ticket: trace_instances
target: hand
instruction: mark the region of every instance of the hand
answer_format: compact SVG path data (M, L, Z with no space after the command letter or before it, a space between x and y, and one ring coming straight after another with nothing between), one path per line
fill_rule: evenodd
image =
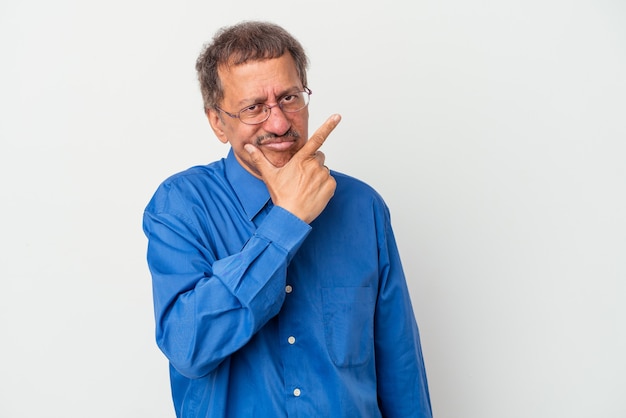
M341 116L337 114L332 116L316 131L299 151L282 167L276 167L266 158L260 150L249 143L245 147L268 189L274 205L279 206L293 214L305 222L310 223L322 212L333 195L336 187L335 179L330 175L329 169L324 165L325 155L318 150L341 120Z

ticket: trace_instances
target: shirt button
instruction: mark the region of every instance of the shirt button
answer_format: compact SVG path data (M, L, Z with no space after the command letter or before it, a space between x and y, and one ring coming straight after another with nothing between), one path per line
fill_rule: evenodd
M296 340L295 337L291 336L289 337L288 338L288 343L290 344L294 344Z
M301 394L301 390L299 388L295 388L293 392L294 396L299 397Z
M287 285L285 288L285 292L289 294L290 293L294 290L293 289L291 285Z

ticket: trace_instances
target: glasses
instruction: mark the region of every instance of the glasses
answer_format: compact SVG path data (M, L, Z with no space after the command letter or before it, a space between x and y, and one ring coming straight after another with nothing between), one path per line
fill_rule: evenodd
M216 106L215 108L220 111L233 118L239 119L242 123L250 125L260 124L266 121L270 116L272 108L278 106L284 113L295 113L305 108L309 103L312 92L308 87L304 87L304 91L290 93L280 98L276 104L271 106L261 103L257 103L246 107L242 109L237 113L230 113Z

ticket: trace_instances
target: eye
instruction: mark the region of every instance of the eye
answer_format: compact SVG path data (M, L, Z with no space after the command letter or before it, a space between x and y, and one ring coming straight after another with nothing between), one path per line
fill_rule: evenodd
M281 99L282 104L283 103L288 103L296 100L297 99L297 95L295 94L290 94L285 96Z
M245 115L254 115L259 113L263 111L264 106L261 104L253 104L241 110L240 113L244 114Z

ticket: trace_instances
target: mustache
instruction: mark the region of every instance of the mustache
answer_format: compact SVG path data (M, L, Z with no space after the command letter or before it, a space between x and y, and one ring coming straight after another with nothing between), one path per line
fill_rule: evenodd
M259 136L256 139L256 145L262 145L263 142L269 140L279 138L293 138L295 139L300 138L300 134L298 133L294 130L290 128L285 134L278 136L280 135L273 134L271 133Z

